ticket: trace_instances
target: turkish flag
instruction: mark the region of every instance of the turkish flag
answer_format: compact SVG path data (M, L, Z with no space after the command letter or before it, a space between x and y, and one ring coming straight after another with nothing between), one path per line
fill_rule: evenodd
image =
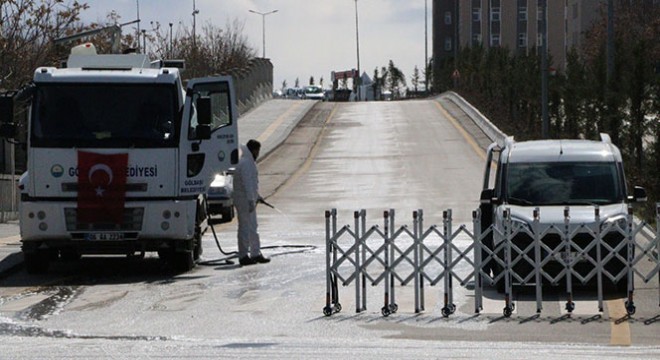
M81 223L107 223L122 224L126 189L126 170L128 162L128 154L100 154L82 151L78 151L78 186L77 209L77 220Z

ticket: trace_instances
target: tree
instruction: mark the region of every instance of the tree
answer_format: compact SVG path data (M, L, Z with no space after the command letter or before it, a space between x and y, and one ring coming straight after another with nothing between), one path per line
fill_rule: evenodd
M283 80L281 90L282 88L282 92L283 90L284 92L287 87L287 81L285 80Z
M59 0L24 0L22 1L0 1L0 75L1 87L7 89L15 89L31 80L35 67L47 65L56 65L60 56L64 54L64 49L59 53L51 40L88 28L78 25L80 12L88 8L88 5L76 1L71 4L64 4Z
M406 87L406 82L405 77L403 73L399 68L395 66L391 59L388 66L388 86L392 92L394 97L400 97L400 86Z
M296 78L295 83L295 88L299 88L300 86L299 78Z
M414 92L417 93L418 91L418 86L420 82L420 74L419 70L417 66L415 66L413 72L413 74L411 78L411 83L413 87Z
M314 76L310 76L309 83L310 87L312 85L315 85L315 81Z

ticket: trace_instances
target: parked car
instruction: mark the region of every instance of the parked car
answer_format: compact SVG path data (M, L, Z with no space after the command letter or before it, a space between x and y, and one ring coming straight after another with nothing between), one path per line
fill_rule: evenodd
M209 187L207 194L207 200L209 216L220 215L220 219L214 218L212 222L221 223L230 222L234 216L234 210L232 197L233 189L233 169L230 169L229 171L217 174Z
M323 101L325 98L325 94L321 86L311 85L304 88L303 97L305 99L318 100Z

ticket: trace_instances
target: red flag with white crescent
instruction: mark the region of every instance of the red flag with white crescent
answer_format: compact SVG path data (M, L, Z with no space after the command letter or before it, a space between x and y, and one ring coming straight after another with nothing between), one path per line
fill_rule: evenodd
M77 214L78 222L85 223L113 223L118 224L122 223L125 202L126 184L126 170L128 162L128 154L100 154L82 151L78 151L78 185Z

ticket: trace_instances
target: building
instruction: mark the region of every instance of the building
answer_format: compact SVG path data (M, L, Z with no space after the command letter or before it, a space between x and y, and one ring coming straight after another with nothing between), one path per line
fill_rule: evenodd
M606 0L433 0L433 49L434 67L438 67L449 59L456 57L460 48L481 44L485 47L505 47L515 52L524 52L535 51L542 44L544 4L546 5L547 39L548 50L553 60L553 66L559 69L564 69L567 51L574 46L578 46L582 43L585 32L595 20L599 18L599 9L606 4Z

